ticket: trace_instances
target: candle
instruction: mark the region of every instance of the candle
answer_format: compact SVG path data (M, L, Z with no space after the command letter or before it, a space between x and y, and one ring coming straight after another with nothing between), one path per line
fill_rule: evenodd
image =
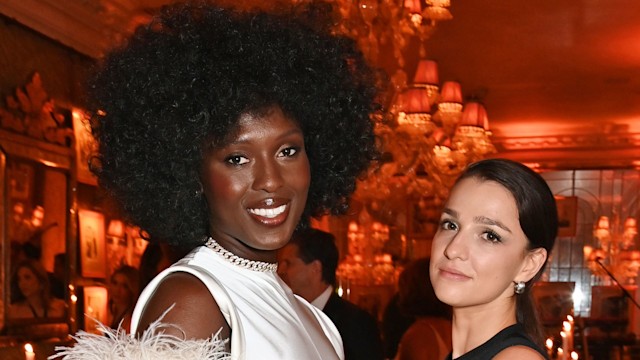
M558 348L557 351L557 359L564 360L566 360L566 358L564 354L563 348Z
M568 355L570 354L573 349L573 318L569 315L567 316L568 320L567 321L563 321L563 332L565 333L567 342L566 346L565 347L563 343L563 348L567 354Z
M547 338L545 343L547 351L549 358L552 358L553 350L553 341L551 338Z
M35 360L35 355L33 347L30 343L26 343L24 346L25 354L25 360Z

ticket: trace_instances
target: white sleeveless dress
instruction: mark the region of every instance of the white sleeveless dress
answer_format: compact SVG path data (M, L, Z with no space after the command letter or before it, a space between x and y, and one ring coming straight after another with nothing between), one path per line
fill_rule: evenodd
M231 359L236 360L280 359L303 360L331 360L344 358L342 341L338 331L332 322L324 313L293 293L274 271L257 271L239 266L230 262L209 248L202 246L197 248L178 262L158 275L142 292L134 309L131 325L131 333L136 334L141 314L161 280L171 273L186 272L198 277L207 287L215 299L232 330L231 343Z

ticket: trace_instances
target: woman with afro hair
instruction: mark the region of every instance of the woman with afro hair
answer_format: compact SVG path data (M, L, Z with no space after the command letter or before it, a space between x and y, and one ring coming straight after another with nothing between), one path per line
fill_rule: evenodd
M345 212L357 179L379 155L370 115L379 110L376 73L368 66L352 40L331 33L327 8L309 7L280 11L236 10L201 3L166 6L147 26L139 27L124 46L109 53L90 83L92 129L99 144L98 162L92 165L102 187L119 202L128 221L146 231L150 240L162 239L173 245L193 247L192 252L156 277L142 293L133 314L131 331L139 336L149 336L149 332L185 340L230 339L224 346L233 359L341 359L343 350L338 331L326 316L293 293L276 275L276 252L287 244L295 228L308 226L310 217Z

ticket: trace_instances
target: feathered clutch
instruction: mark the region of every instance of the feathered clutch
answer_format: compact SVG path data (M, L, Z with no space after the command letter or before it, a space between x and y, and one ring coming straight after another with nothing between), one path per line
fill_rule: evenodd
M105 359L116 360L158 360L162 359L181 360L193 360L197 359L210 360L231 360L231 354L225 351L225 345L229 340L220 339L219 332L209 339L203 340L187 340L171 335L164 334L160 329L172 326L161 322L166 312L145 330L140 338L133 336L122 329L114 330L98 322L97 328L103 335L79 331L73 338L77 343L71 347L56 347L56 353L47 359L80 360L101 360Z

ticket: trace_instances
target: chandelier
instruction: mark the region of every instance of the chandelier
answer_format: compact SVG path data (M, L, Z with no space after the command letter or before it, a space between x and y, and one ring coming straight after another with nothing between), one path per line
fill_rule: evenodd
M376 132L384 150L384 156L379 166L372 170L367 178L358 183L355 199L366 204L373 204L374 208L383 203L401 212L405 209L407 201L439 203L445 199L454 180L469 163L481 159L494 152L486 109L478 100L464 104L460 83L448 80L440 86L437 63L427 58L426 42L436 29L438 22L452 19L449 0L332 0L341 18L334 30L355 39L369 61L387 71L391 85L391 90L386 99L388 111L377 119ZM418 65L410 81L407 72L407 62Z
M628 217L622 224L618 215L614 213L611 220L608 216L600 216L594 227L593 237L597 242L595 247L587 245L583 249L585 259L589 268L595 276L605 279L605 283L613 280L624 285L634 285L640 268L640 252L637 248L636 243L636 238L638 233L637 220L632 217ZM609 279L607 272L610 272L614 279Z

